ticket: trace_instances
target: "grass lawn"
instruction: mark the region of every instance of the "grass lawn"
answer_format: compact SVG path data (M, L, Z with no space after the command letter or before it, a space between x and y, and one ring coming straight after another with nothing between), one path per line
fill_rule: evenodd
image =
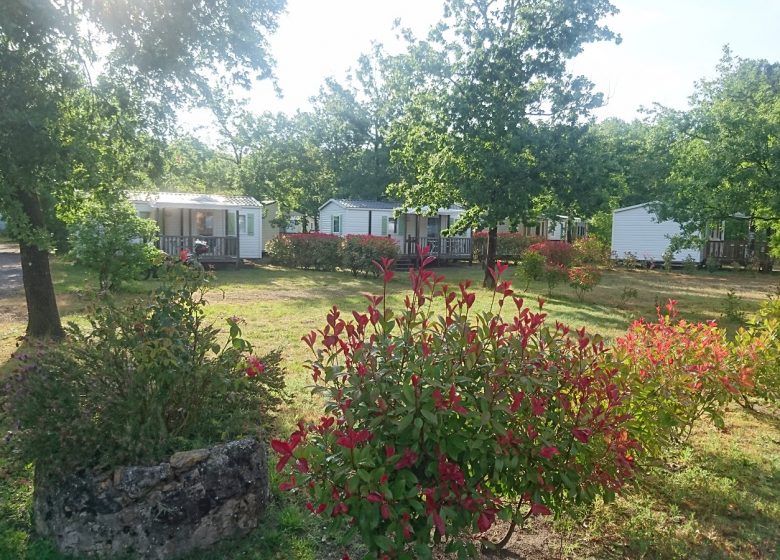
M780 558L780 413L767 410L749 413L733 406L727 417L727 428L723 433L703 423L693 435L690 446L677 451L664 468L651 470L637 488L610 505L599 505L575 519L538 522L529 527L510 546L515 553L531 558ZM365 309L366 302L361 293L381 291L379 280L356 278L347 273L326 273L263 267L218 271L207 310L216 323L236 314L247 321L243 334L261 351L282 347L289 373L288 386L296 400L282 413L281 429L285 431L301 416L319 416L319 406L306 389L310 379L303 367L309 349L299 340L302 335L323 325L326 312L333 304L344 310ZM610 339L620 336L634 318L655 315L655 306L673 297L688 320L719 319L728 329L736 329L735 311L753 312L777 286L780 275L721 272L606 271L602 283L580 303L569 286L558 286L551 297L543 284L532 285L526 297L532 302L542 295L547 301L544 307L551 317L578 327L584 325ZM286 496L276 496L265 526L248 537L193 556L199 559L340 558L340 549L330 542L314 519ZM31 471L11 468L0 447L0 558L60 558L47 544L30 537ZM62 261L55 261L53 271L64 320L79 320L86 302L79 294L95 279ZM25 305L23 292L0 299L0 376L10 368L6 363L25 327ZM452 284L467 278L480 285L482 272L477 265L437 269ZM393 281L389 301L399 307L408 285L404 272ZM491 295L480 288L476 305L488 307ZM150 284L131 285L129 297L147 290ZM735 292L727 318L727 291Z

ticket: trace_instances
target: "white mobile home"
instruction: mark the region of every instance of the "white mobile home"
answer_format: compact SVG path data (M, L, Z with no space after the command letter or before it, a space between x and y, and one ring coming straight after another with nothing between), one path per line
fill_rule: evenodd
M661 222L652 208L652 203L644 203L614 210L612 226L612 250L613 258L622 259L629 253L640 261L655 262L663 261L664 256L670 245L672 238L683 233L679 223L669 220ZM699 263L704 260L703 248L691 248L676 251L672 257L672 262L682 262L689 260ZM722 241L724 231L720 228L709 236L712 241Z
M230 262L242 259L259 259L262 255L262 205L253 197L198 193L151 192L129 192L128 197L140 216L157 221L160 231L160 249L171 255L177 255L182 248L193 251L195 239L205 240L209 246L209 250L201 259L210 262Z
M440 209L434 213L423 208L419 214L407 211L394 216L402 209L401 203L393 201L375 201L331 199L320 207L320 214L319 218L320 232L342 236L351 235L370 235L390 237L399 244L401 254L415 254L417 245L430 246L433 253L442 258L471 258L471 232L467 231L461 237L443 237L442 232L451 226L465 210L457 205L446 209Z

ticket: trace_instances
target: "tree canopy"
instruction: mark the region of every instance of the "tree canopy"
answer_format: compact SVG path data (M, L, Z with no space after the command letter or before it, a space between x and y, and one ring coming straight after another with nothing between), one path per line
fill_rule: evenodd
M270 77L273 61L267 49L267 35L275 29L285 0L238 0L206 6L191 0L100 0L91 2L7 0L0 14L0 214L7 220L9 233L20 242L28 315L28 334L57 336L62 333L48 263L53 207L71 198L75 189L119 189L136 161L136 149L144 131L159 133L172 117L175 106L203 95L210 88L213 75L227 75L233 83L246 84L253 78ZM103 68L97 78L94 68Z

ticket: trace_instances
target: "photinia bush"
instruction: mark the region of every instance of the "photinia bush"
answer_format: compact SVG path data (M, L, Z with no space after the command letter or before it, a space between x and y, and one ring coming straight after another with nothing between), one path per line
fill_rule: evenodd
M524 254L522 259L517 268L516 275L525 282L524 291L527 291L532 281L537 281L544 278L546 262L544 256L539 253L529 251Z
M677 318L676 300L669 300L664 313L658 307L658 322L652 323L641 319L631 325L625 337L618 338L616 346L616 358L621 364L621 376L624 383L631 388L631 399L624 402L628 405L627 413L631 415L633 430L647 451L656 457L661 457L666 446L671 442L681 441L689 434L696 420L706 415L719 427L723 427L723 415L726 404L752 385L751 370L746 367L734 367L725 333L715 322L693 323Z
M601 274L598 269L592 266L579 266L568 269L568 276L569 284L575 291L579 300L582 300L586 291L592 291L601 279Z
M528 251L539 253L543 255L548 263L565 267L569 266L572 260L573 254L573 250L572 245L564 241L554 241L548 240L538 243L536 243L528 247Z
M384 295L369 295L366 311L344 314L335 307L328 312L325 327L302 337L314 354L309 365L316 393L325 400L325 412L317 422L301 422L288 439L271 441L279 457L276 470L286 474L280 488L304 493L308 509L328 522L334 532L348 539L358 533L372 554L395 558L430 557L433 542L445 542L449 550L474 553L481 534L490 529L498 516L513 520L510 529L530 516L564 512L601 494L609 500L635 472L634 454L638 444L626 431L628 419L622 411L625 392L601 338L557 323L549 325L540 300L536 312L514 295L509 282L499 279L507 266L500 263L492 273L498 281L489 312L474 312L475 295L467 281L454 288L426 267L432 260L423 249L420 270L410 272L412 288L401 311L392 311L386 304L387 283L393 278L392 261L384 259L379 268L385 283Z
M738 330L731 345L733 367L748 369L751 373L752 387L748 386L742 392L740 401L743 406L751 408L755 399L770 404L780 402L780 297L775 297L764 303L747 327Z
M602 266L608 266L610 262L610 248L607 244L594 237L584 237L574 241L572 245L572 263L579 266L585 265Z
M555 287L562 282L566 281L570 277L567 269L564 265L547 262L544 266L543 276L548 286L548 295L552 295Z
M273 239L266 244L266 250L274 262L288 267L331 271L340 266L342 259L340 249L342 238L336 235L317 233L302 233L298 234L283 234Z
M398 253L399 246L392 238L368 235L347 235L344 239L341 247L342 261L342 266L351 271L356 277L358 273L362 273L366 276L371 272L378 274L378 269L372 264L384 258L395 259Z

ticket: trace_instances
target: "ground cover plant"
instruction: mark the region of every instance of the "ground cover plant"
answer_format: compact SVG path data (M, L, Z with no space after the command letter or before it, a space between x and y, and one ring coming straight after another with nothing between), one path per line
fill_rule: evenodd
M671 455L666 464L649 469L642 485L609 505L596 507L571 520L537 517L506 546L512 553L535 558L653 558L744 559L776 557L780 533L780 426L777 413L756 399L754 412L731 404L724 412L725 431L705 422L694 428L687 445ZM374 293L381 289L379 280L355 278L350 274L265 267L218 271L205 311L207 319L221 322L235 314L244 317L243 335L261 355L281 346L290 374L286 380L295 401L282 409L281 420L287 428L276 434L288 436L300 415L316 422L323 408L305 389L311 384L310 372L302 369L311 352L300 340L301 335L322 326L322 319L333 304L344 309L366 308L363 292ZM740 294L749 317L754 314L778 280L777 274L767 276L741 272L695 273L605 270L601 283L580 303L570 286L560 286L543 307L552 319L602 333L608 343L624 335L629 324L640 317L655 318L656 305L676 298L682 315L689 321L704 321L720 315L729 288ZM339 559L344 551L322 532L321 518L309 515L304 502L278 490L278 484L290 478L276 479L273 504L266 527L244 539L190 557L194 559L251 558ZM31 470L10 465L5 445L0 450L0 557L62 559L44 543L31 536L30 512ZM53 273L64 319L83 324L84 303L79 295L84 286L95 283L88 271L55 258ZM1 376L13 367L7 361L25 327L23 290L11 291L0 285L0 354L5 365L0 368ZM480 284L482 273L478 266L441 269L453 286L465 279ZM408 282L401 273L390 283L387 304L400 309ZM529 302L546 293L544 281L533 281L522 295ZM485 311L490 299L481 288L473 288L477 293L473 313ZM500 540L507 527L498 519L488 534L494 540ZM149 290L150 283L128 284L132 297ZM723 319L720 323L733 333L739 327ZM621 304L621 295L628 288L636 292ZM361 548L350 548L351 557L361 557Z

